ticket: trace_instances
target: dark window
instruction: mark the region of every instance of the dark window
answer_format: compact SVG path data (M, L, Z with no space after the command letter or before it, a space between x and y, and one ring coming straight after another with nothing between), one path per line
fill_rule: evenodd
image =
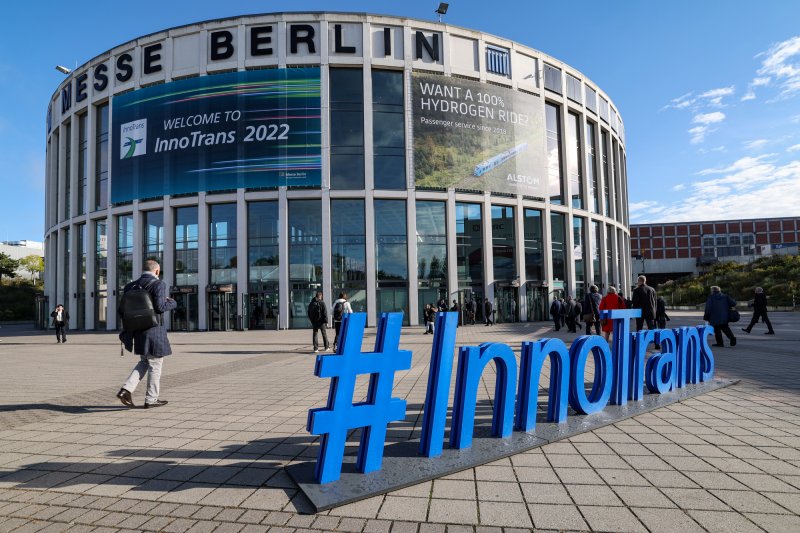
M524 213L525 268L526 270L526 278L528 281L537 280L544 280L543 260L544 261L542 242L543 237L542 218L542 212L539 210L525 208Z
M88 159L88 123L87 114L83 114L78 117L79 127L78 173L78 202L77 200L78 215L86 214L87 210L87 201ZM105 325L103 319L103 328Z
M117 291L121 291L127 283L133 280L133 261L134 239L133 219L132 215L120 215L117 219Z
M94 281L95 301L95 329L105 329L107 325L107 296L108 292L107 263L107 225L105 220L99 220L95 226L95 277Z
M596 164L597 166L595 147L595 124L588 121L586 123L585 145L586 157L586 171L588 190L588 204L593 212L599 213L598 184Z
M591 255L593 272L592 283L600 288L602 281L601 263L600 250L600 241L603 237L602 235L600 223L596 221L592 221L592 232L591 251Z
M198 256L198 208L193 206L175 208L175 286L197 286L199 269Z
M251 286L258 286L268 283L277 283L279 279L279 248L278 235L279 213L278 202L274 201L248 202L248 279Z
M563 94L562 83L562 75L561 70L550 65L544 64L544 84L545 88L559 94Z
M236 216L237 206L233 203L227 204L213 204L209 206L209 266L210 270L209 283L213 285L218 284L236 284L237 276L237 220Z
M586 263L584 258L586 253L584 219L579 217L573 217L573 248L574 270L576 285L576 297L582 298L585 290L585 286L586 276L585 272L586 268Z
M71 175L72 143L72 124L68 123L66 126L65 139L65 187L64 200L65 202L64 217L65 221L71 217Z
M456 244L458 280L460 284L471 285L483 285L483 230L480 204L456 203Z
M581 137L580 118L577 114L569 113L566 124L567 140L567 173L569 178L571 202L573 208L583 209L583 199L582 190L583 184L580 153Z
M503 76L510 76L510 55L507 49L491 46L486 46L486 68L487 72Z
M578 103L582 103L582 84L580 80L571 75L567 74L566 80L567 82L567 97L571 100Z
M585 87L586 107L591 111L597 113L597 95L596 91L587 85Z
M151 259L157 261L161 266L163 263L164 241L164 219L162 210L143 212L144 224L143 258L147 260ZM163 270L160 276L163 278Z
M290 200L288 204L289 242L290 320L290 327L297 328L311 327L307 317L307 307L316 291L322 291L322 225L321 204L320 200Z
M354 189L359 190L364 188L364 126L363 103L363 71L359 69L330 68L330 131L331 139L330 172L332 189Z
M447 298L447 261L446 238L446 214L445 202L433 201L416 201L416 229L418 281L418 289L419 307L418 311L420 323L424 322L423 314L425 303L435 304L440 298Z
M494 280L512 280L516 278L516 253L514 208L509 206L493 206L491 207L492 215L492 236Z
M600 118L607 122L609 121L609 106L607 100L601 96L600 99Z
M95 151L95 211L107 208L108 190L108 176L109 164L108 153L109 131L109 121L108 104L104 104L96 108L96 128Z
M606 217L611 217L611 198L610 194L611 188L610 182L612 178L609 172L608 143L609 140L607 131L601 129L601 154L603 178L604 198L604 213Z
M332 199L331 204L332 282L333 297L337 297L341 293L346 293L354 312L366 312L366 261L365 212L363 199Z
M376 295L377 313L402 311L404 315L404 324L409 324L407 232L406 200L374 200L375 222L375 255L377 286Z
M566 286L566 261L567 257L566 250L566 238L565 215L560 213L551 213L551 227L550 227L552 247L552 269L554 284L553 290L564 289Z
M372 76L374 175L374 189L406 189L405 154L405 129L403 92L403 71L394 71L372 70Z
M547 102L546 107L547 160L548 170L548 184L549 198L551 203L559 205L563 203L561 194L562 184L561 145L560 120L560 108L556 105Z

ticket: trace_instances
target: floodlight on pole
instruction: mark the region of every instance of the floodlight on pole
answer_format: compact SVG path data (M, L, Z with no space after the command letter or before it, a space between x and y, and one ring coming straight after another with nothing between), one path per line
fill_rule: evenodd
M446 14L449 7L449 3L440 2L438 7L436 11L434 12L438 14L438 20L441 24L442 18L442 16Z
M61 65L58 65L54 68L58 71L66 75L71 73L72 70L68 68Z

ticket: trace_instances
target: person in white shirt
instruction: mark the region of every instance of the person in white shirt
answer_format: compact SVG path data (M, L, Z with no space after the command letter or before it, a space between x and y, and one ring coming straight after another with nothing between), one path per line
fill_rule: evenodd
M339 334L344 314L353 313L352 308L347 298L347 294L343 292L339 294L339 298L334 302L332 311L334 328L335 330L335 336L333 344L333 352L337 350Z

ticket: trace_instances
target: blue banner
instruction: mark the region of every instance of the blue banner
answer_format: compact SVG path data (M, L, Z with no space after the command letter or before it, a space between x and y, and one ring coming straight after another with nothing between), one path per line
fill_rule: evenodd
M206 191L285 186L321 186L320 71L316 68L268 69L203 76L140 89L114 97L112 103L112 131L111 202L117 203L146 198Z

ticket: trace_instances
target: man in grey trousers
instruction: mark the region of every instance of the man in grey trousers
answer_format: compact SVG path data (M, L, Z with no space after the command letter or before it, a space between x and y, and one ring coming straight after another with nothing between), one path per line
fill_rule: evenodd
M148 329L133 332L121 331L120 338L129 352L132 349L141 358L116 396L126 406L135 407L131 395L147 373L147 387L144 408L152 408L166 405L168 401L159 399L161 375L164 357L172 354L171 348L163 321L163 313L176 307L176 302L167 296L167 284L159 278L160 266L155 260L147 260L140 278L126 285L124 292L127 292L133 288L140 287L148 291L152 299L153 307L159 317L159 324Z

